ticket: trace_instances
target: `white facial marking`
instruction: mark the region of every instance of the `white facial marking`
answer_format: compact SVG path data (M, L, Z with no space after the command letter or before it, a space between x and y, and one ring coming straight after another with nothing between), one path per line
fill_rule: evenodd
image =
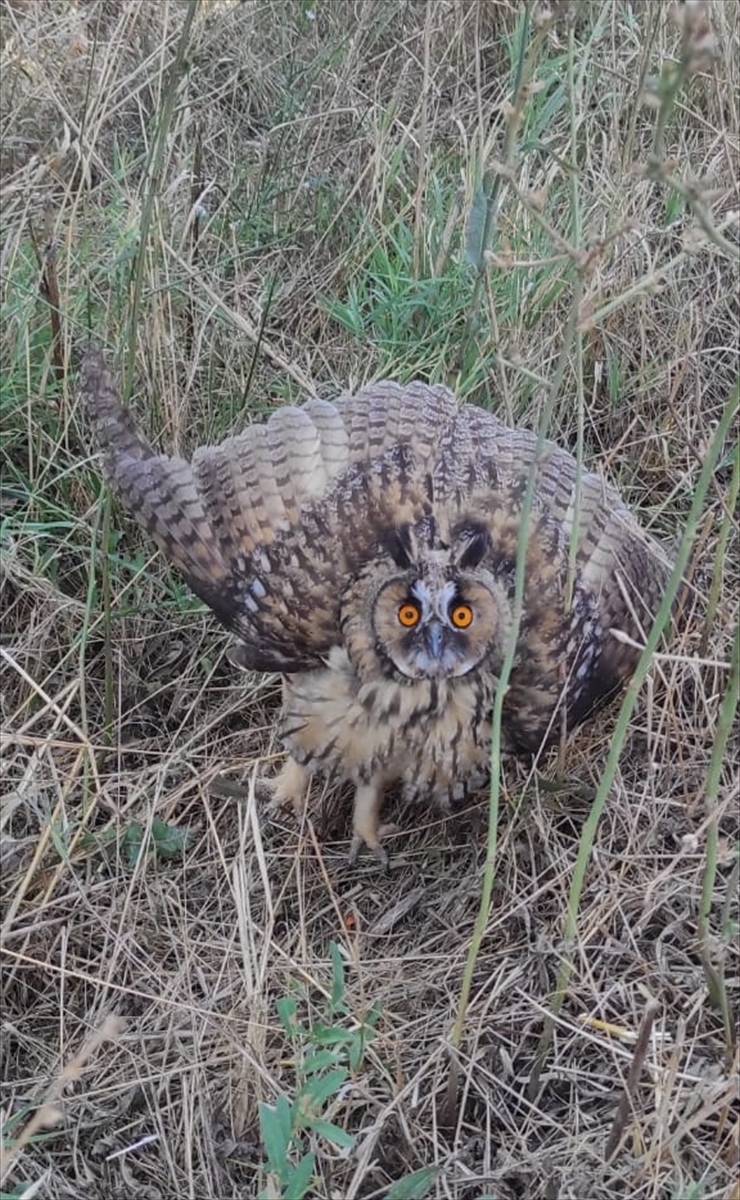
M448 611L455 594L456 586L453 581L447 581L440 590L431 593L427 584L424 580L417 580L411 586L410 593L419 604L421 609L421 624L434 617L446 625L449 624Z
M421 580L416 580L411 587L410 592L413 597L418 603L421 609L421 623L426 622L432 614L433 610L432 601L428 587L425 582Z
M436 598L436 611L439 618L446 623L450 623L448 615L450 606L454 597L456 589L456 585L449 580L437 594Z

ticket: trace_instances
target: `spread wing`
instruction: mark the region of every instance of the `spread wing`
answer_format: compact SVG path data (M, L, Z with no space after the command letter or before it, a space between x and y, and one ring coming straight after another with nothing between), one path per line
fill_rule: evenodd
M520 503L529 473L535 471L534 509L529 531L524 617L506 709L523 745L538 745L559 703L566 703L569 726L582 720L632 673L639 653L617 635L641 642L660 603L671 563L610 486L596 475L583 472L577 489L577 465L571 454L547 441L538 457L534 433L508 428L489 412L459 403L446 387L383 381L331 403L313 398L301 408L286 407L219 445L196 450L191 461L156 453L122 405L116 383L98 350L85 355L80 387L102 451L106 478L126 509L149 534L192 589L242 641L238 658L244 666L287 673L304 670L324 660L332 647L341 644L340 598L366 562L379 554L389 530L433 517L442 541L453 536L464 511L489 526L493 571L512 580L519 534ZM577 543L571 603L566 602L570 539Z
M378 548L382 530L396 523L413 523L429 511L428 481L423 458L417 458L408 439L392 436L383 425L383 414L398 400L399 420L403 420L402 390L395 385L370 390L346 423L338 406L312 399L304 407L278 409L269 420L215 446L196 449L191 462L155 452L121 402L118 386L99 351L89 350L83 362L79 387L102 452L105 478L126 509L148 533L190 587L241 640L240 662L256 669L291 673L315 665L340 641L339 604L347 579ZM426 428L431 413L419 411Z

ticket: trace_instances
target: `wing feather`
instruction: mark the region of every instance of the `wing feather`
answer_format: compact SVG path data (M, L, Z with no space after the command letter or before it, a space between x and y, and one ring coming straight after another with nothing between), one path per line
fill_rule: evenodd
M312 398L302 408L286 407L217 446L197 448L190 462L156 453L121 402L117 385L100 352L88 351L81 371L81 391L102 451L105 475L114 492L192 588L242 640L239 660L257 669L295 672L325 660L333 646L341 645L340 604L344 591L380 549L386 531L433 517L441 537L471 536L471 521L487 528L490 541L488 568L511 580L519 533L519 506L530 470L535 472L534 508L528 534L525 616L508 705L512 726L520 713L521 744L534 745L552 721L559 693L578 721L608 696L633 670L638 652L612 631L639 641L659 606L671 566L669 558L641 527L614 489L597 474L582 473L575 534L577 465L570 453L547 441L537 455L537 436L526 430L508 428L491 412L460 403L446 387L382 381L331 403ZM576 536L576 573L572 610L564 609L569 541Z

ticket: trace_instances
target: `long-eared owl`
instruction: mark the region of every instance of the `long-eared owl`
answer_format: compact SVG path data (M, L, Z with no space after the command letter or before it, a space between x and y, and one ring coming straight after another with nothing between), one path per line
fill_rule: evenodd
M89 350L82 366L81 389L103 453L105 476L124 506L148 532L185 581L237 637L239 662L250 669L282 674L284 698L281 737L289 756L275 784L278 799L302 803L314 772L351 782L355 790L353 854L365 843L384 861L379 814L385 789L395 783L409 800L429 800L444 808L484 783L489 768L492 708L502 662L515 630L514 603L518 546L525 541L522 607L510 680L503 707L503 734L509 751L535 752L587 718L629 679L664 590L671 562L609 485L597 474L580 473L571 454L523 430L509 428L490 412L462 403L445 387L381 381L331 402L313 398L301 407L284 407L221 444L196 449L190 461L155 453L121 402L115 381L98 350ZM525 523L522 509L531 473L535 484Z

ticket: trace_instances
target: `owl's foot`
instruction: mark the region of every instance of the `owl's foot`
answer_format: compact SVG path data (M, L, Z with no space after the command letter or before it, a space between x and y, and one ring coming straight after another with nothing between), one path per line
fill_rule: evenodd
M356 833L353 837L348 858L349 866L355 866L360 854L365 847L371 850L379 864L386 874L390 874L390 861L388 853L381 843L383 837L397 833L399 828L395 825L390 823L379 826L376 832L374 841Z
M291 757L288 757L276 779L260 779L257 786L260 794L268 800L269 810L276 811L286 805L291 805L297 818L301 817L304 811L309 789L310 777L308 771Z
M388 873L390 865L388 853L382 845L382 837L396 831L395 825L380 825L380 811L383 793L382 784L378 783L358 785L355 796L353 819L353 836L349 857L349 864L354 866L364 845L371 850L382 867Z

